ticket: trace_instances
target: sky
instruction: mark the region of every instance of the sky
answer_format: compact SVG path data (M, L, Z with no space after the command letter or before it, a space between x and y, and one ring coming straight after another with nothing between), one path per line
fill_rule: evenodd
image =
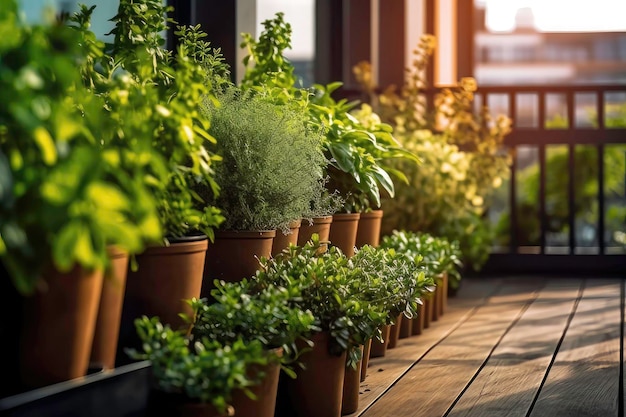
M514 28L515 16L518 9L522 7L531 7L534 15L536 28L541 31L626 31L626 0L476 0L480 3L486 4L487 8L486 24L488 29L495 31L510 31Z

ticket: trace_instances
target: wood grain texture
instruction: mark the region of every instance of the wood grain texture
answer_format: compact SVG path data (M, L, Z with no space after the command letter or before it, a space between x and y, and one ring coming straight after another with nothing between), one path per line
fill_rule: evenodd
M443 415L488 357L493 348L528 304L532 302L543 283L535 280L529 281L521 280L516 282L509 282L485 304L476 309L474 313L439 344L435 346L362 415L366 417L382 417L439 416Z
M566 328L584 281L580 280L554 281L549 282L515 325L504 337L492 354L487 363L448 415L450 417L482 417L487 416L510 417L523 417L527 414L554 355L559 342Z
M544 385L532 410L531 417L591 416L604 417L618 416L618 403L624 399L619 398L621 319L621 298L620 283L616 281L603 281L589 280L575 314Z
M384 358L372 358L369 363L366 380L361 385L358 411L351 416L358 415L376 400L418 360L433 346L449 335L451 331L467 320L474 309L487 302L490 296L500 288L501 280L466 280L463 284L463 289L457 297L449 300L447 314L418 336L414 336L400 340L396 348L389 350Z

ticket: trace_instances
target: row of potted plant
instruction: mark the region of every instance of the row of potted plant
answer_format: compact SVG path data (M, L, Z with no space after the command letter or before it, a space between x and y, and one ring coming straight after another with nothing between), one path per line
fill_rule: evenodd
M395 323L399 314L409 318L415 317L424 296L435 288L437 275L458 268L453 253L435 249L437 239L412 233L398 232L383 239L384 247L362 246L351 259L334 246L326 247L316 234L302 247L292 245L273 258L262 258L260 269L251 278L229 283L216 280L210 302L206 299L189 301L194 314L185 317L189 327L174 331L154 318L143 317L135 322L144 350L130 352L135 358L152 360L154 369L156 391L151 405L162 411L166 407L174 407L178 413L187 408L209 407L215 415L260 416L336 416L356 412L362 371L363 348L373 339L383 341L382 327ZM231 356L228 378L213 382L225 368L224 358ZM283 368L279 385L278 364ZM428 254L428 258L417 253L421 250ZM431 246L419 246L423 240Z

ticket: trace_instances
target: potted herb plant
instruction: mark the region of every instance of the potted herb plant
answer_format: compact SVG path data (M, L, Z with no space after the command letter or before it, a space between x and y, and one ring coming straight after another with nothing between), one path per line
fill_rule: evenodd
M248 342L238 339L227 345L205 337L195 338L193 331L183 330L172 330L168 324L163 325L156 317L148 318L144 316L135 321L136 330L142 342L140 350L129 350L128 354L135 359L151 360L153 385L147 412L149 416L172 415L200 415L210 417L234 416L237 411L237 402L247 396L253 396L251 389L262 381L263 377L262 373L251 373L250 368L257 366L264 366L277 359L270 357L259 340Z
M100 131L108 129L102 99L82 86L80 69L90 56L82 46L80 34L64 25L50 22L39 25L27 25L19 20L16 2L8 1L0 5L0 25L14 35L0 43L0 68L3 74L0 110L0 169L3 183L0 200L0 257L18 291L26 295L20 348L22 381L25 387L39 386L84 375L87 369L102 286L102 275L109 262L108 247L112 244L131 252L141 250L147 237L159 237L162 230L149 224L156 216L155 201L149 197L140 202L146 191L144 184L135 184L127 172L115 170L115 162L125 157L120 149L103 145L99 140ZM138 166L136 174L146 173Z
M376 311L360 300L356 290L357 286L348 260L337 247L332 246L326 251L320 250L322 244L316 234L310 241L302 247L292 246L275 258L262 260L262 268L254 278L260 286L276 285L288 288L297 288L298 296L292 298L291 303L298 308L311 311L320 330L310 337L314 344L311 350L301 354L300 359L305 369L295 371L297 375L296 380L284 379L284 390L279 390L279 405L276 415L295 416L310 416L315 415L340 416L346 361L348 354L352 364L360 359L358 345L362 344L363 330L369 328L373 335L377 329L369 314L376 316Z
M212 292L213 303L207 304L206 299L190 301L194 314L192 331L196 339L205 337L211 340L216 340L225 345L230 344L239 339L245 342L259 341L271 357L278 360L271 360L268 366L258 370L263 372L265 376L261 384L252 389L256 398L239 404L236 411L236 416L263 417L274 417L280 366L293 377L296 377L290 367L297 358L298 352L296 342L315 330L313 314L292 305L288 301L297 296L295 288L285 288L269 285L259 290L253 280L245 279L239 282L217 282Z
M293 220L300 218L308 208L312 199L320 195L323 188L322 168L325 162L321 147L321 137L319 133L307 127L306 116L301 106L275 103L256 91L245 91L233 86L219 96L220 106L214 106L209 101L203 111L210 120L211 126L209 131L217 140L217 151L223 159L216 167L215 179L222 192L214 199L207 199L210 203L220 208L225 214L225 220L208 252L205 270L205 285L202 294L207 295L213 279L236 280L251 276L259 267L258 258L270 256L276 229L286 229ZM247 247L245 241L253 246Z

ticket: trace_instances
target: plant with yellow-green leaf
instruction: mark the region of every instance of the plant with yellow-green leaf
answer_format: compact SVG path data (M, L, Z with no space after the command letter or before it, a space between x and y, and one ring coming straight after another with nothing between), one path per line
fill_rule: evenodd
M383 234L388 234L397 229L425 232L459 241L467 265L476 269L487 259L493 238L489 225L484 217L493 193L507 176L510 157L502 148L503 139L510 131L511 120L504 116L499 116L494 120L485 106L476 115L473 110L474 93L477 88L475 79L463 78L457 86L442 89L434 96L434 109L427 109L425 72L435 45L435 38L426 34L415 49L411 67L406 70L405 83L399 91L393 85L378 95L368 75L368 65L362 62L353 71L370 97L375 110L384 121L393 124L396 137L405 149L421 157L422 165L408 164L401 160L394 161L393 168L405 174L409 183L398 183L395 198L384 198L382 206L385 212L383 223Z

